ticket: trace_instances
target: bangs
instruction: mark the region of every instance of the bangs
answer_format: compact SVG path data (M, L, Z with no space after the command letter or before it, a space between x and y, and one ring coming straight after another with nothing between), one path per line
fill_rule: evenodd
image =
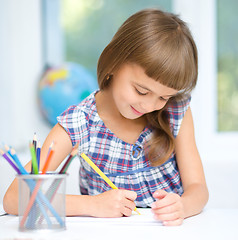
M198 70L197 49L191 34L185 23L175 15L155 10L149 10L147 11L142 11L130 17L118 30L111 41L102 53L99 59L97 72L99 85L102 90L105 87L109 86L110 81L106 81L106 76L109 74L113 75L124 63L129 62L137 64L144 69L147 76L170 88L180 91L182 93L188 93L196 86Z
M186 38L176 33L176 31L172 36L170 31L170 36L162 38L158 43L158 36L154 35L147 39L147 45L142 44L138 47L136 51L131 53L128 60L133 62L137 62L145 71L146 74L151 78L170 88L185 92L189 92L195 87L197 78L197 60L194 51L196 52L196 46ZM156 44L153 43L155 38L156 40Z

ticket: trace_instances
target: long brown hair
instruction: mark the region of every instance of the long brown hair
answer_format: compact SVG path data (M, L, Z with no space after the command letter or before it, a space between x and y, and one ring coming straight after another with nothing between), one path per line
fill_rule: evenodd
M102 90L108 87L113 78L113 74L125 63L135 63L142 67L148 76L166 86L180 91L179 97L188 93L196 86L198 70L197 49L194 40L187 26L177 15L156 9L146 9L136 13L127 19L118 30L111 41L104 50L99 58L97 71L99 87ZM148 142L149 149L148 153L151 164L156 165L161 164L169 158L174 149L174 138L169 126L168 120L166 114L166 105L163 109L147 114L147 118L149 123L154 130L153 138ZM174 98L168 101L174 100Z

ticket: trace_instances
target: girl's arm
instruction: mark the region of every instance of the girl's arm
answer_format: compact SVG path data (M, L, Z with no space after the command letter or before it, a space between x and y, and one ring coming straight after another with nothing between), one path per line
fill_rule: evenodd
M182 196L172 193L168 193L162 190L159 190L154 193L154 197L159 199L151 205L156 218L162 221L166 225L178 225L182 223L183 219L197 214L201 212L208 200L208 190L206 184L204 173L201 160L197 149L195 141L193 121L191 112L190 107L186 113L183 120L179 133L175 140L175 149L177 162L183 186L184 192Z
M126 216L130 216L135 207L134 201L137 197L135 192L130 191L126 190L111 190L95 196L79 195L66 195L66 216L85 215L100 217L119 217L124 215ZM61 125L56 124L47 137L42 147L41 152L40 171L43 168L50 144L54 141L54 153L51 160L50 164L48 168L49 171L54 171L67 156L72 150L72 144L71 140L69 136ZM8 189L4 197L3 204L6 212L14 215L18 215L18 186L17 179L15 179ZM29 172L31 168L31 162L29 162L25 168Z

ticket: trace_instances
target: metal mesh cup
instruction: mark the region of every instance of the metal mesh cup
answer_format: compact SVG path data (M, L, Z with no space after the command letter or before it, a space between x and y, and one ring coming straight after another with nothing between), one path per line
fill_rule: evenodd
M65 200L66 182L66 178L67 174L62 174L49 173L40 175L42 174L17 175L18 180L19 184L19 201L18 205L19 223L19 231L40 230L40 229L51 230L62 230L66 229L65 224Z

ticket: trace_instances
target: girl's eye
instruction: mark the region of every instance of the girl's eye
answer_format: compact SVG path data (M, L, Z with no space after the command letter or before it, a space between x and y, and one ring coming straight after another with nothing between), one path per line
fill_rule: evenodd
M160 97L160 100L164 101L168 101L170 99L166 99L162 97Z
M136 88L135 87L136 92L140 95L147 95L147 91L146 93L141 92Z

